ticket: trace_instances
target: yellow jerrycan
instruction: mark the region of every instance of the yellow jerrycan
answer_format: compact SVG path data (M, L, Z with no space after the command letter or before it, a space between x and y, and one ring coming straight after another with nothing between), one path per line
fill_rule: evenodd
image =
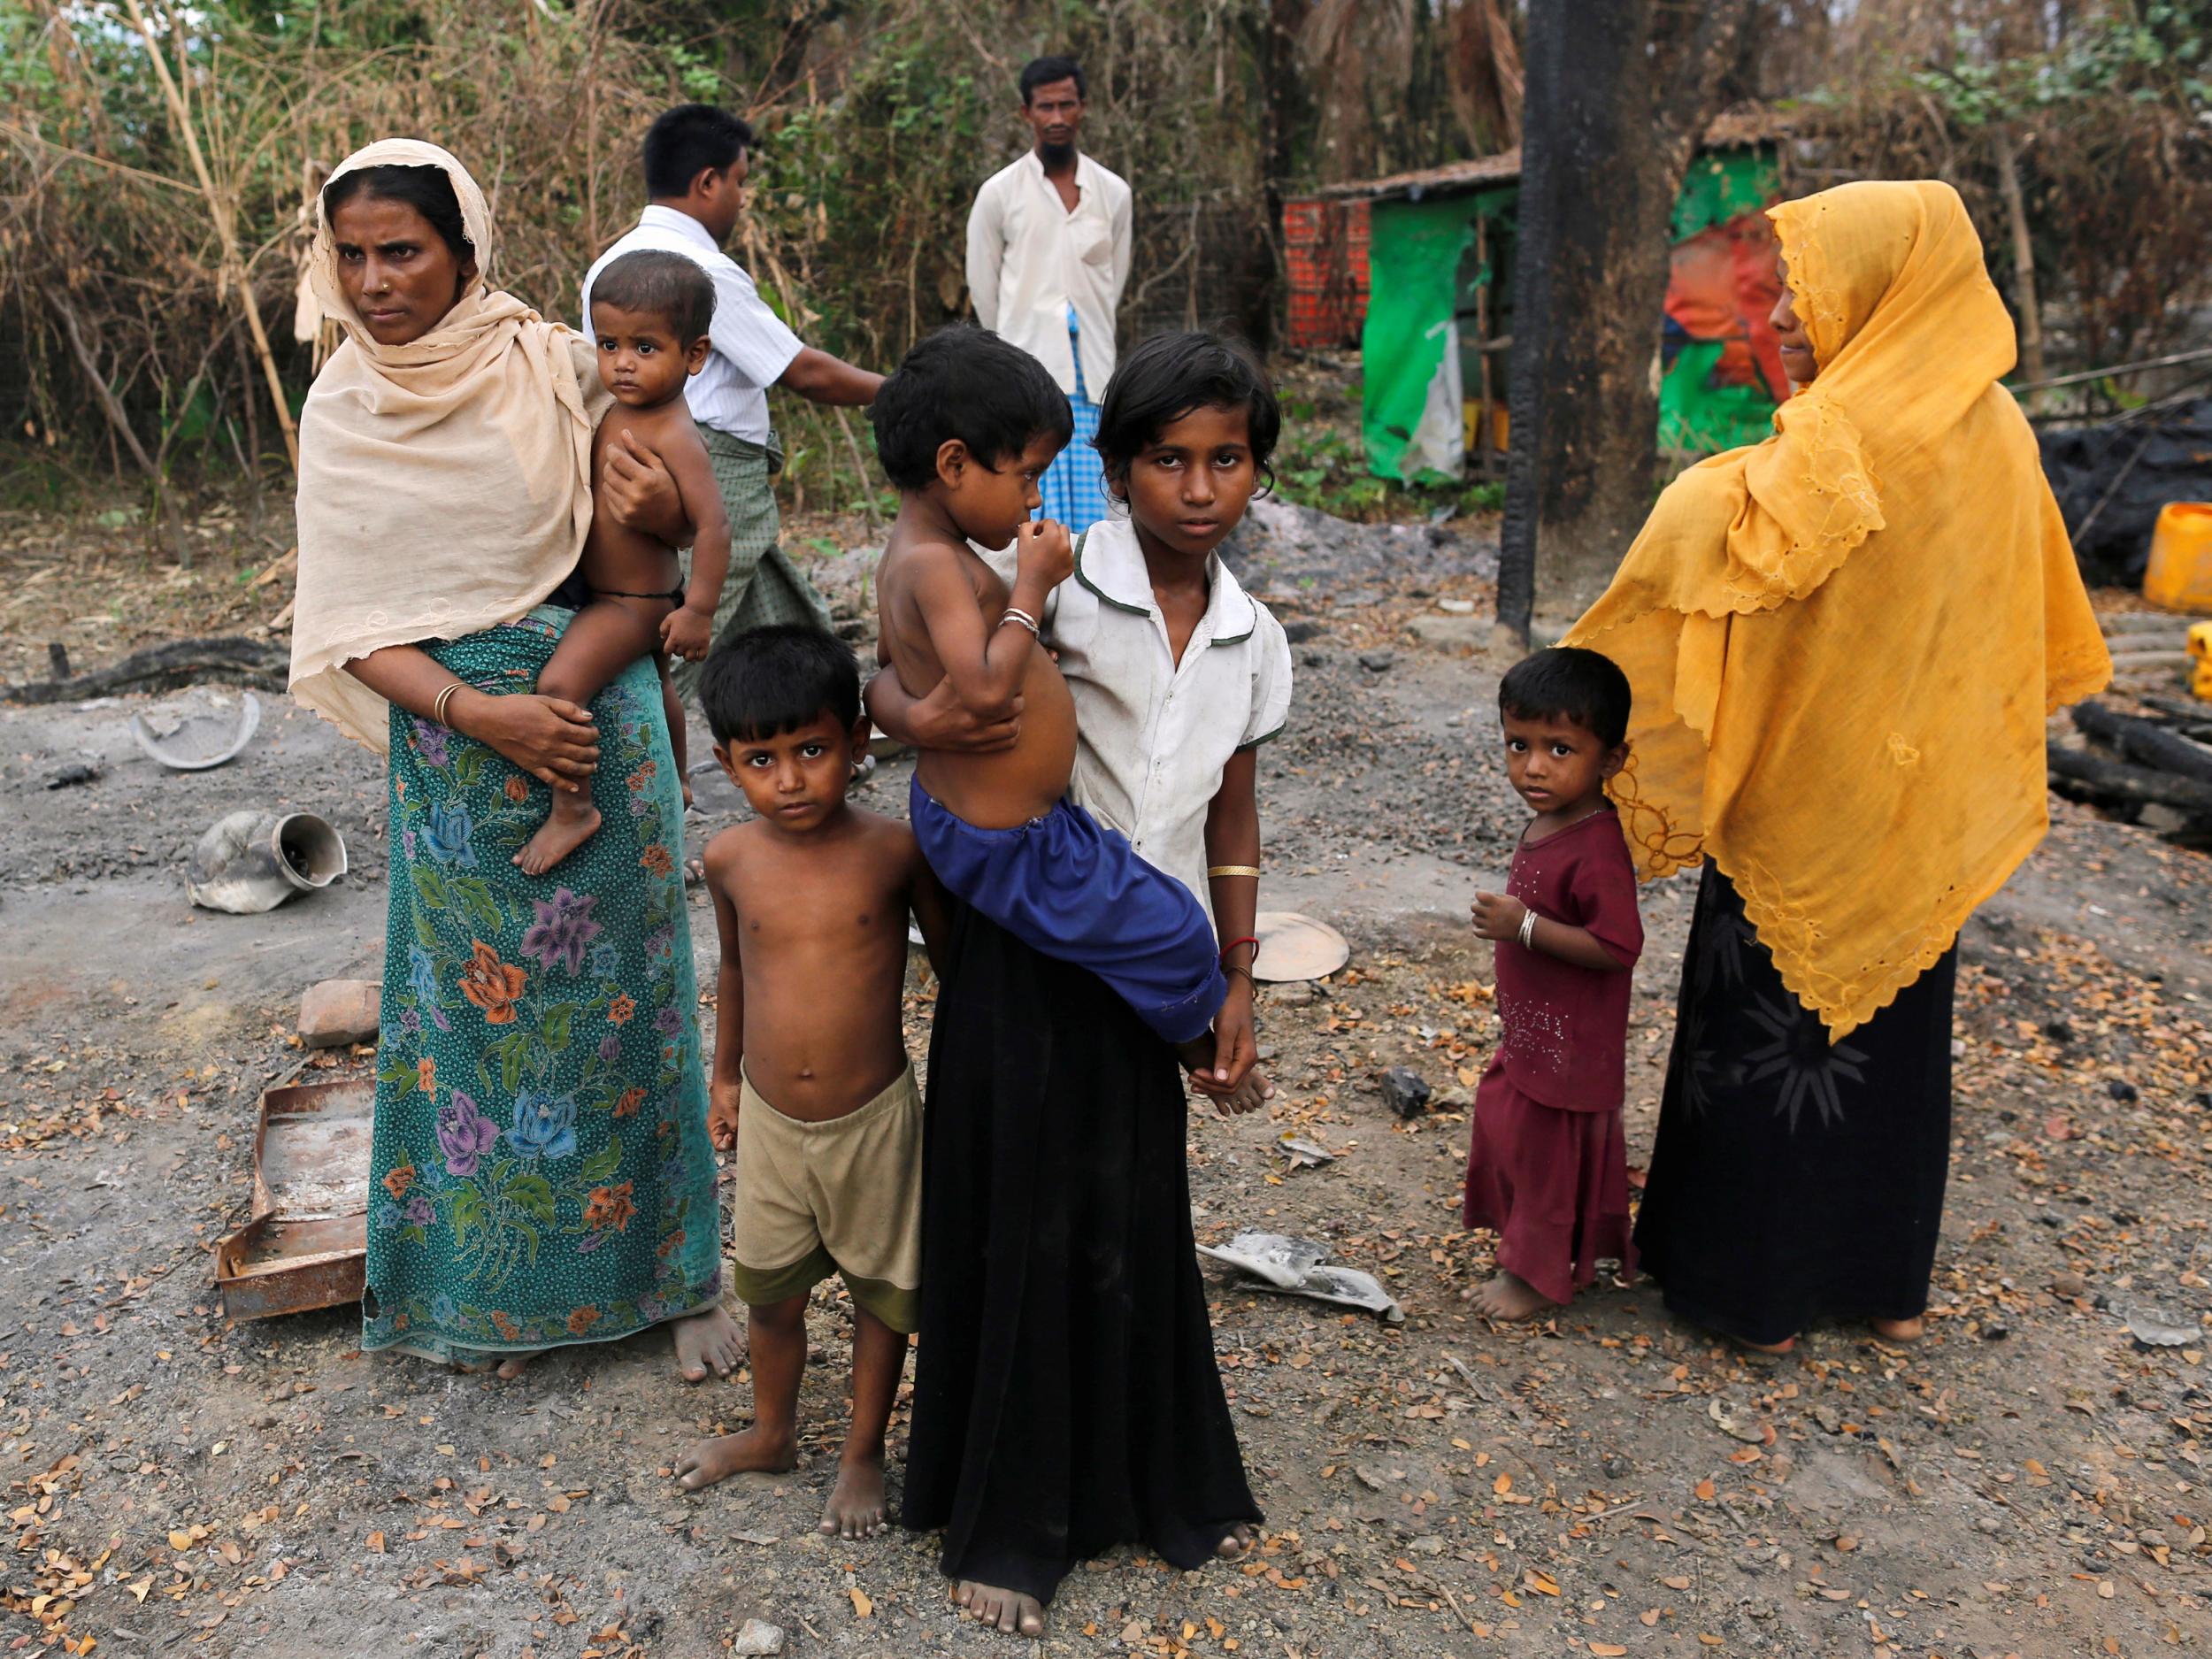
M2212 503L2177 502L2163 506L2155 523L2149 562L2143 585L2144 596L2152 603L2171 611L2212 612Z

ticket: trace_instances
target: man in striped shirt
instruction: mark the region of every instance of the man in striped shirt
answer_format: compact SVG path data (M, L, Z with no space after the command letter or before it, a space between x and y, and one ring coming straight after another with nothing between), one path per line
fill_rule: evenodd
M713 624L716 643L750 628L778 623L829 626L827 606L778 546L780 525L772 482L784 455L771 425L766 390L779 385L819 404L857 406L871 403L883 377L804 344L761 298L751 277L721 250L740 216L754 134L745 121L713 106L694 104L671 109L655 121L643 143L644 169L649 200L637 226L603 252L583 280L581 298L583 329L590 334L592 283L611 260L640 249L675 252L695 260L712 276L716 295L708 362L686 387L687 402L706 444L732 527L731 563ZM618 448L607 464L618 472L646 471L656 464ZM701 664L676 664L672 678L685 697L695 693Z

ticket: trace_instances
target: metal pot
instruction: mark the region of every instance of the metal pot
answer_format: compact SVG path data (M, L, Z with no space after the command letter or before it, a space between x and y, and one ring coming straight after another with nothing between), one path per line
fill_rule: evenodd
M246 915L268 911L300 893L323 888L347 872L344 841L334 826L312 812L279 814L248 809L229 814L211 826L194 849L188 872L188 893L192 903L219 911Z

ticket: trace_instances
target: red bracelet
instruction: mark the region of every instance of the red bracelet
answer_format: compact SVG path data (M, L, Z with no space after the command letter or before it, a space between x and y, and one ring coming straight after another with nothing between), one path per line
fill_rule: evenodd
M1256 954L1261 941L1256 936L1247 936L1233 940L1223 947L1220 952L1218 960L1225 964L1227 957L1231 952L1246 945L1254 946Z

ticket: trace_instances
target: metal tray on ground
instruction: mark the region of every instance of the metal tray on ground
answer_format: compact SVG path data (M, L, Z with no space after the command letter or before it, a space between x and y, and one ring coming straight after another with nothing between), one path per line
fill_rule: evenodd
M339 1305L360 1300L365 1282L365 1227L375 1086L372 1079L271 1089L261 1097L256 1133L253 1210L246 1225L217 1245L215 1276L227 1317L243 1320Z

